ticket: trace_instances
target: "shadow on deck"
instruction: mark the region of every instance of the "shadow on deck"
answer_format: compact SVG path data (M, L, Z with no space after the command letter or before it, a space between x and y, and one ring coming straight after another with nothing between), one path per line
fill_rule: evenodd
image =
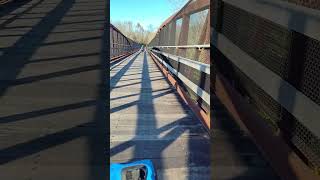
M105 111L108 96L105 82L107 78L103 70L107 68L105 60L107 56L105 52L107 33L104 29L105 23L105 12L106 5L105 1L54 0L49 1L39 0L32 0L11 3L0 9L0 108L0 179L57 179L61 178L76 179L107 179L107 126L107 111Z
M111 70L111 108L111 151L110 149L111 162L129 162L142 159L151 159L154 163L156 167L159 179L210 179L209 164L210 166L210 153L209 138L201 124L166 80L145 50L137 56L129 59L117 67Z

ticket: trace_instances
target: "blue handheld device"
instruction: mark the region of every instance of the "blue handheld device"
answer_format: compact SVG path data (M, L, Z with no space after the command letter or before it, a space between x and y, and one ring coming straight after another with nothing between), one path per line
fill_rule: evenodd
M110 169L110 180L156 180L156 173L153 165L151 160L139 160L141 161L137 161L129 163L115 163L111 164Z

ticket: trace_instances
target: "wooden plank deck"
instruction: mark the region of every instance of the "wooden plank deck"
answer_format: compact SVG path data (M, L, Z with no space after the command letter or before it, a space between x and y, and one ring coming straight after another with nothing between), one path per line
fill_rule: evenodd
M118 66L112 67L110 72L111 98L110 106L111 114L111 142L110 146L111 162L126 162L143 159L151 159L154 163L156 167L159 179L175 180L194 179L200 180L205 179L210 179L210 138L200 122L194 115L167 81L156 65L145 50L137 55L132 56L128 58Z
M107 179L107 159L106 153L107 145L107 124L106 98L99 92L107 92L107 86L103 87L102 73L104 73L101 62L106 60L106 56L101 58L102 53L106 47L102 42L106 42L104 34L106 2L102 0L29 0L11 3L8 7L2 7L0 11L0 180L24 180L28 179L37 180L78 179L76 180Z

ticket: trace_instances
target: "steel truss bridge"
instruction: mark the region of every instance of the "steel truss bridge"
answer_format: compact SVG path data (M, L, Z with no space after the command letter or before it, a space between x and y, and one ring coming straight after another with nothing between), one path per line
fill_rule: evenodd
M320 50L320 4L314 1L292 0L242 0L190 0L178 11L170 16L158 29L152 40L147 44L141 44L128 37L109 22L105 10L110 4L102 0L0 0L0 179L107 179L108 162L129 162L142 159L151 159L156 167L158 179L195 179L199 180L254 179L319 180L320 156L320 108Z

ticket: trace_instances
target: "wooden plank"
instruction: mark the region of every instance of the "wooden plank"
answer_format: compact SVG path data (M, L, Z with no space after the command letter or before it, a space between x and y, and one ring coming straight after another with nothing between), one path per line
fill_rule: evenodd
M111 119L111 142L110 146L111 158L111 162L120 162L133 161L139 159L151 159L155 165L159 179L191 179L189 178L209 180L211 175L210 172L210 143L208 134L189 108L178 95L175 89L168 83L156 64L152 61L150 56L144 51L134 58L125 62L126 64L122 65L126 70L112 70L110 75L113 86L118 88L111 91L111 101L110 105Z
M0 158L0 180L12 179L16 180L29 179L45 179L49 180L60 179L75 179L79 180L98 179L107 179L107 158L105 150L107 149L107 111L105 110L107 99L102 93L107 92L107 86L105 86L105 68L104 64L107 60L105 48L109 38L109 29L105 29L106 21L106 12L107 2L103 0L92 1L88 0L77 1L73 0L64 1L56 0L49 1L31 0L14 3L15 11L5 10L1 13L0 21L6 23L6 28L0 28L1 37L0 44L1 48L0 53ZM94 9L92 16L87 16L87 12L83 10L83 3L87 4L84 9ZM13 39L9 34L14 32L19 32ZM30 14L36 14L40 18L30 18ZM15 31L9 29L15 26ZM22 26L31 26L26 29ZM3 13L7 13L5 17Z

